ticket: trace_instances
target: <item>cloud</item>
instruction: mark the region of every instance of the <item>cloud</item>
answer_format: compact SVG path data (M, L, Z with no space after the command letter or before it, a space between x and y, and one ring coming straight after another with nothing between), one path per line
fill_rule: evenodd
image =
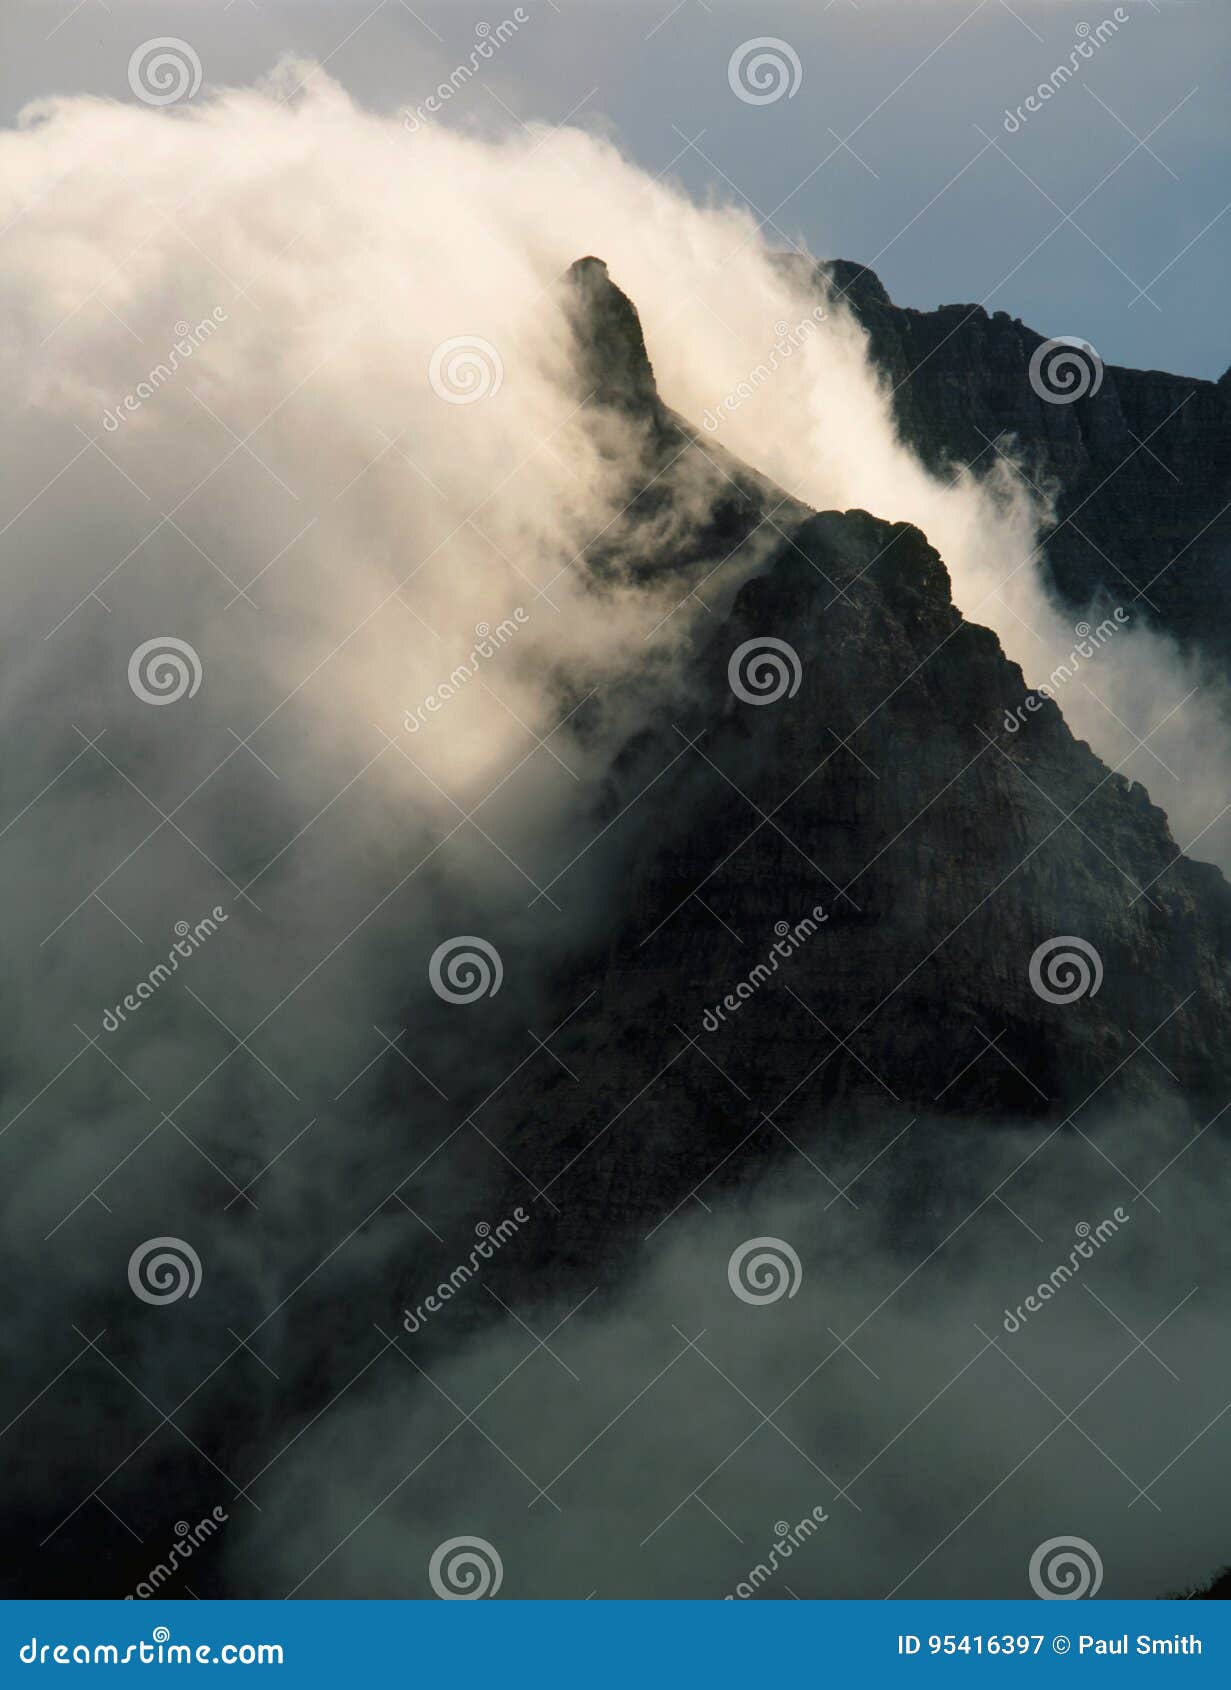
M1227 1554L1221 1522L1201 1501L1218 1448L1192 1433L1225 1409L1231 1378L1216 1337L1221 1289L1208 1278L1221 1230L1216 1147L1195 1150L1137 1196L1193 1133L1181 1117L1099 1123L1100 1156L1075 1133L1049 1138L991 1123L917 1123L865 1180L868 1142L834 1155L835 1122L818 1154L851 1198L839 1199L801 1163L701 1212L677 1216L644 1253L640 1270L613 1294L523 1305L515 1322L494 1307L491 1330L447 1356L403 1330L381 1364L381 1387L334 1416L320 1443L289 1456L272 1480L278 1530L247 1521L234 1545L241 1580L274 1573L274 1586L304 1596L428 1596L427 1564L437 1543L477 1533L502 1555L505 1597L721 1599L768 1565L770 1577L753 1583L763 1597L1029 1598L1028 1565L1038 1543L1074 1533L1094 1544L1104 1563L1104 1597L1152 1598L1202 1583ZM761 1303L732 1295L729 1260L753 1238L800 1258L793 1291L767 1273ZM827 1516L820 1532L771 1559L774 1545L819 1507ZM1009 1331L1005 1320L1030 1297L1035 1312Z
M584 404L559 277L574 259L597 252L640 309L661 393L706 438L703 419L819 301L771 262L746 211L694 204L593 136L564 128L489 140L364 112L319 70L289 61L264 84L166 111L79 97L41 101L0 138L1 389L14 429L0 477L9 568L0 693L12 731L4 831L15 999L6 1024L4 1138L9 1280L31 1287L6 1339L23 1460L14 1503L67 1563L69 1589L108 1575L82 1547L82 1501L118 1474L110 1497L153 1529L193 1488L174 1459L204 1460L210 1486L252 1479L306 1410L364 1368L377 1322L395 1321L433 1234L450 1241L501 1175L507 1148L463 1127L541 1030L560 975L596 938L622 888L577 875L556 898L555 878L586 846L608 761L675 684L675 657L692 624L729 593L757 559L755 547L647 575L646 550L671 553L730 484L695 451L670 470L671 499L645 516L625 510L649 448L642 422ZM899 444L857 328L833 299L821 327L715 436L799 499L917 521L946 555L963 609L994 622L1015 654L1031 621L1050 652L1058 631L1031 559L1040 511L1007 470L940 485ZM130 1297L126 1267L138 1244L168 1235L188 1242L204 1264L199 1294L167 1310ZM503 989L464 1015L430 988L431 957L454 938L479 937L503 958ZM1125 720L1178 671L1133 632L1097 661L1133 663ZM169 981L139 989L214 909L225 914ZM173 640L185 670L140 667L134 653ZM369 1410L323 1422L340 1455ZM60 1368L71 1381L30 1416L28 1404ZM150 1403L172 1420L149 1433ZM103 1018L133 1000L114 1032Z

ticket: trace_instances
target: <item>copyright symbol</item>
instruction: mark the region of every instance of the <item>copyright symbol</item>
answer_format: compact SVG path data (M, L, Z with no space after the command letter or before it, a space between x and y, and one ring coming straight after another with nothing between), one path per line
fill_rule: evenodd
M1053 1640L1052 1645L1054 1652L1061 1655L1067 1653L1071 1647L1071 1643L1069 1638L1062 1634L1058 1634Z

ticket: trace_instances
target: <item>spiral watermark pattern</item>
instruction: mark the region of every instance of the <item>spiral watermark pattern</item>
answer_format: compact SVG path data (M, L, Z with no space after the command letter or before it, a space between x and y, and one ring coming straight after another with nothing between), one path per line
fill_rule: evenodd
M195 649L185 641L172 636L156 636L138 646L131 655L128 666L128 681L133 694L144 703L158 705L174 703L185 697L194 697L200 686L202 677L201 659Z
M760 636L744 642L732 653L728 663L728 681L734 695L745 703L761 706L774 703L784 697L794 697L801 683L802 667L798 654L790 644L776 637Z
M131 56L128 67L129 86L136 98L151 106L165 106L192 99L200 88L203 74L201 60L193 47L181 38L160 37L147 40L137 47Z
M1043 342L1035 351L1029 364L1029 382L1035 394L1047 404L1068 405L1079 399L1096 396L1102 384L1104 372L1103 361L1091 343L1075 337L1065 336Z
M503 362L498 351L489 341L477 336L460 336L441 342L433 352L429 369L430 385L439 398L452 405L467 405L493 396L500 391L504 376Z
M1043 942L1032 955L1029 966L1029 977L1032 988L1039 997L1052 1004L1068 1004L1086 996L1094 997L1101 987L1103 976L1103 961L1094 946L1082 938L1071 935L1062 935Z
M783 97L792 98L801 85L803 72L799 56L789 43L777 37L760 37L747 40L734 50L728 64L728 81L732 90L740 100L747 104L762 105L773 103Z
M1091 1543L1079 1537L1060 1536L1046 1541L1036 1548L1029 1562L1029 1581L1037 1597L1043 1600L1072 1600L1095 1597L1101 1585L1104 1571L1101 1556Z
M162 1305L178 1301L186 1295L190 1299L196 1295L202 1279L202 1264L195 1250L184 1240L172 1237L158 1237L146 1240L133 1251L128 1264L128 1278L131 1289L140 1300L152 1305Z
M456 1004L467 1004L485 996L494 997L500 989L503 979L503 965L497 949L484 939L471 935L459 935L445 941L435 949L429 962L428 976L433 990L444 1001Z
M495 1596L501 1587L504 1569L500 1555L491 1543L480 1537L460 1536L445 1541L433 1552L429 1565L429 1582L436 1596L445 1600L472 1600Z
M761 1237L747 1240L733 1252L728 1262L728 1281L731 1289L740 1300L752 1305L761 1305L795 1297L802 1279L802 1265L799 1257L790 1244L778 1238Z

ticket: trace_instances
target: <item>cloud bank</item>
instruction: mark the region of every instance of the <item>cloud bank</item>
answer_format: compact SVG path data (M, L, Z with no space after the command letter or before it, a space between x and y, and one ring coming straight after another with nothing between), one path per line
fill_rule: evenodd
M74 97L41 102L0 139L1 390L16 427L0 475L7 599L0 684L10 733L4 832L15 993L5 1032L6 1258L11 1280L35 1287L7 1335L16 1414L59 1366L88 1379L96 1436L82 1441L76 1399L52 1395L16 1478L15 1503L32 1536L70 1554L93 1490L115 1472L135 1479L181 1439L243 1483L259 1430L293 1423L286 1403L343 1388L363 1368L376 1318L395 1323L425 1234L447 1237L502 1175L504 1150L471 1139L438 1153L526 1047L557 971L598 928L612 889L558 876L583 850L607 760L671 686L678 644L755 562L756 548L659 578L589 567L594 540L613 528L659 554L712 503L724 474L686 464L647 530L629 535L626 509L645 447L639 423L584 404L558 278L582 254L598 253L640 310L662 397L698 428L793 325L825 319L712 435L799 500L915 521L945 555L962 609L991 624L1037 682L1073 639L1039 585L1034 549L1045 511L1008 466L939 483L902 447L858 330L838 301L786 280L741 209L692 203L597 136L567 129L487 139L362 111L318 69L290 63L259 88L227 90L173 112ZM1158 642L1132 630L1097 658L1104 697L1140 733L1185 678ZM157 1315L130 1298L124 1269L136 1244L165 1234L192 1241L206 1268L200 1297ZM480 936L504 958L505 987L464 1030L430 985L431 959L456 936ZM1195 832L1224 763L1212 727L1196 771L1189 740L1174 812ZM1124 742L1070 687L1061 704L1114 761ZM174 1476L127 1497L153 1530L179 1494ZM346 1406L325 1435L346 1441L369 1411ZM213 1376L246 1411L223 1430ZM150 1403L173 1419L141 1454ZM184 957L178 943L217 910L214 929ZM175 954L174 981L139 990ZM417 1211L389 1200L413 1176ZM110 1029L103 1017L130 998L140 1006Z

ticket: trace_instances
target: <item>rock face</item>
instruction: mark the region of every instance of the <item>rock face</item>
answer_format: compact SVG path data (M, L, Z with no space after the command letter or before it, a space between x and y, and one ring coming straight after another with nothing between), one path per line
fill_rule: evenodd
M1187 646L1210 657L1224 674L1231 671L1231 392L1226 375L1219 383L1107 365L1095 392L1066 404L1046 401L1030 380L1031 360L1045 338L1006 313L958 303L927 312L895 306L873 271L847 260L818 265L808 279L843 298L868 332L872 356L890 383L902 433L929 466L939 471L955 464L987 465L999 446L1015 456L1036 488L1055 491L1055 525L1046 543L1046 564L1062 597L1080 611L1101 594L1153 619ZM1063 330L1085 336L1081 325L1065 324Z
M540 1075L507 1088L498 1104L523 1177L561 1203L564 1218L542 1234L532 1277L552 1284L580 1265L598 1272L621 1237L660 1220L705 1179L739 1177L795 1144L866 1131L871 1152L914 1114L958 1122L1090 1122L1113 1106L1222 1108L1231 1080L1224 1030L1231 1003L1231 892L1217 869L1183 858L1144 789L1107 770L1049 702L1012 735L1002 725L1025 683L991 631L966 622L952 604L944 563L917 529L854 511L814 514L781 543L687 656L677 696L613 767L589 873L620 890L606 954L560 986L559 1019L572 1016L554 1047L582 1084L555 1083L545 1108ZM990 369L968 344L984 394L1010 397L1015 367L1037 336L985 321ZM622 324L618 357L645 358L627 303L586 279L600 322ZM654 414L644 369L609 373L599 385L626 406L632 393ZM1077 417L1059 411L1061 436L1086 475L1098 474Z
M599 433L618 476L617 514L583 550L585 566L594 577L661 575L667 569L683 578L703 564L708 572L747 546L762 554L788 535L808 513L806 508L698 432L661 402L637 313L631 302L609 279L606 263L591 256L575 262L562 279L560 300L572 331L577 399L607 423Z
M575 262L565 276L565 307L572 319L575 331L577 385L590 401L659 421L662 410L637 311L627 297L611 283L605 262L591 255Z
M1072 737L1053 705L1011 739L1000 730L1003 706L1023 685L990 631L965 623L950 602L944 566L917 530L854 512L818 514L738 596L730 617L694 655L695 703L631 747L612 779L612 814L637 801L635 837L608 838L605 868L625 890L623 917L603 965L564 988L559 1015L596 993L553 1046L586 1084L554 1084L548 1108L530 1080L501 1099L523 1175L561 1204L564 1217L534 1263L535 1278L557 1281L566 1263L598 1271L622 1235L655 1224L709 1177L744 1179L800 1143L816 1145L866 1131L870 1156L915 1114L962 1123L1096 1121L1110 1109L1188 1101L1212 1114L1225 1100L1231 1075L1223 1033L1231 1003L1231 891L1217 870L1179 856L1161 811ZM769 704L732 696L727 665L746 640L771 656L779 639L798 655L798 690ZM834 582L846 595L821 616Z

